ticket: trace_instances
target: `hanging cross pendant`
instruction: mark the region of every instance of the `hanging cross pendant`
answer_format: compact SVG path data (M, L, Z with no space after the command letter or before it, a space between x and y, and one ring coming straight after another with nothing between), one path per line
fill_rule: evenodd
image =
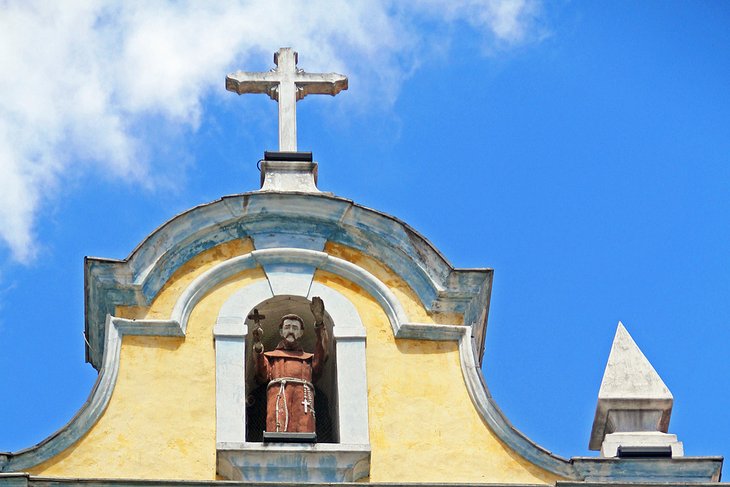
M301 404L304 406L304 413L307 414L310 406L311 406L311 404L307 396L305 395L304 399Z
M265 315L259 314L258 309L255 308L252 314L248 315L248 319L254 320L255 325L258 327L261 320L265 319L266 317Z

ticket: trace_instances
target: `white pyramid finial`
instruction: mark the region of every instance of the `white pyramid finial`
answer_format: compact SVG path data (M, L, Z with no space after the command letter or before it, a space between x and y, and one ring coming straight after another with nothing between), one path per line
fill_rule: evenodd
M631 337L623 324L619 322L598 395L598 403L590 440L589 449L601 450L603 456L618 456L618 447L671 447L672 455L679 457L682 453L681 443L676 441L676 436L665 434L668 428L673 402L673 396L665 384Z
M659 400L672 402L673 396L648 360L638 347L622 323L619 321L599 392L599 400L604 399L627 399L631 398Z

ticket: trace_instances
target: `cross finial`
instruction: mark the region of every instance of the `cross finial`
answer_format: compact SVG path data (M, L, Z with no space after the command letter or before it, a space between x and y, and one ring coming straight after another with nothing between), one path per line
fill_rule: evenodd
M296 102L310 94L328 94L333 96L348 88L348 80L345 76L335 73L307 73L297 67L298 54L290 48L280 48L278 52L274 54L274 61L276 68L268 72L245 72L241 71L228 75L226 79L226 89L239 94L250 93L263 93L279 103L279 151L297 152L296 121Z

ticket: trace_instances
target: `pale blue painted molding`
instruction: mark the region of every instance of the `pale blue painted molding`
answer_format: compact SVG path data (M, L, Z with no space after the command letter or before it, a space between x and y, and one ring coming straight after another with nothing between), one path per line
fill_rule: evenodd
M122 337L128 335L162 336L181 337L185 334L176 320L128 320L108 315L105 322L106 336L106 344L103 364L96 382L87 400L76 415L62 428L35 446L7 455L5 463L0 465L0 472L18 472L28 469L45 461L62 452L81 438L99 419L107 407L115 385L118 374Z
M309 445L303 444L280 445L240 444L232 443L218 446L218 469L220 474L232 480L248 482L279 482L294 485L317 483L325 483L329 484L355 481L369 476L370 456L370 449L368 445L327 444L323 443Z
M387 265L411 287L427 310L465 313L465 323L473 325L476 336L483 338L491 289L492 271L488 269L464 270L454 269L430 243L413 229L394 217L357 205L349 200L321 194L290 194L250 193L225 197L215 202L194 208L173 218L152 233L123 261L87 258L85 266L86 334L90 347L87 351L87 360L98 369L103 355L103 319L119 305L147 305L178 268L199 253L224 242L250 237L258 248L278 245L316 250L326 241L347 245L374 257ZM480 341L480 354L484 345Z
M629 459L585 457L579 457L571 459L579 476L587 482L598 483L638 482L693 484L709 482L719 482L723 463L723 457L686 457L647 459Z
M0 473L0 487L27 487L29 483L29 475L26 473L18 473L4 474ZM3 456L4 455L0 455L0 467L2 466Z

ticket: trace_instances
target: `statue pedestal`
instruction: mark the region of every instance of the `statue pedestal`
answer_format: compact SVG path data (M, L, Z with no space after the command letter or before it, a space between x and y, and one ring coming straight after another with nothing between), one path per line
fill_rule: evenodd
M315 432L268 432L264 431L263 436L263 441L266 443L276 442L283 443L316 443L317 437Z

